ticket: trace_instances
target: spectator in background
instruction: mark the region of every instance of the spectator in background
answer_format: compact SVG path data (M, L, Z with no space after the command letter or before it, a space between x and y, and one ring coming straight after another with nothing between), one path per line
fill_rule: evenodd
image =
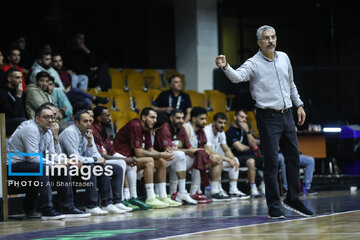
M22 68L18 66L21 59L20 51L18 48L14 47L12 47L11 49L10 47L9 53L7 59L9 63L4 65L2 68L3 71L6 72L11 68L16 68L21 71L22 75L22 87L24 91L26 90L26 86L24 77L24 73Z
M0 70L0 88L5 82L5 72L1 69ZM0 51L0 69L1 67L2 69L4 57L2 51Z
M301 154L300 155L300 167L305 167L304 179L304 183L306 187L306 192L302 194L310 195L314 195L318 193L316 192L311 189L311 185L313 176L315 160L313 157ZM289 191L288 190L287 180L286 175L286 170L285 159L282 153L279 153L278 158L279 156L279 164L281 168L281 174L283 178L285 192Z
M54 78L51 75L49 78L48 93L53 96L54 102L54 103L58 109L62 112L63 116L63 120L66 121L70 120L71 117L73 112L72 106L68 98L65 93L61 89L55 88Z
M65 91L64 85L63 84L58 73L57 72L51 65L51 53L49 52L40 51L37 59L34 63L31 69L32 71L31 75L30 76L30 82L34 84L37 74L38 73L42 71L46 72L51 76L53 77L58 88L59 88L63 91Z
M28 75L30 72L31 67L34 62L34 58L32 54L26 49L26 41L25 37L21 36L19 37L18 37L15 43L16 47L20 50L21 59L20 60L19 65L23 70L25 75Z
M79 88L85 91L88 89L88 77L84 74L76 75L76 73L70 70L65 71L63 68L63 60L61 54L57 53L53 53L52 56L52 63L54 68L58 73L66 88L70 86L74 88Z
M152 106L156 111L165 111L169 116L174 109L181 109L185 114L185 122L190 121L190 113L192 106L191 101L189 95L182 91L182 84L181 79L179 75L173 75L168 79L168 83L170 90L163 91L153 103Z
M99 64L93 54L85 44L85 36L83 33L79 33L74 36L71 47L68 51L65 58L68 68L77 74L86 74L89 79L89 87L92 88L96 87L100 87L102 91L107 91L111 86L111 77L109 73L109 67L106 63Z
M16 68L11 68L7 71L4 83L2 83L0 90L0 113L5 113L6 121L6 134L11 135L16 129L18 125L22 122L26 120L24 105L24 96L22 86L22 74L20 70Z
M48 92L48 88L50 76L49 73L42 71L43 72L38 72L36 75L36 84L32 83L28 85L28 89L26 91L26 97L25 108L27 115L29 119L33 119L35 115L35 110L43 104L49 102L53 103L54 102L53 98Z
M62 82L67 90L65 91L67 96L69 100L72 104L79 101L84 101L91 106L93 101L94 105L100 103L104 104L108 103L109 99L108 98L92 96L86 92L88 85L88 77L85 75L77 75L69 69L67 72L63 69L63 62L62 57L59 53L54 53L52 57L52 63L54 68L58 73ZM70 76L69 71L71 74Z

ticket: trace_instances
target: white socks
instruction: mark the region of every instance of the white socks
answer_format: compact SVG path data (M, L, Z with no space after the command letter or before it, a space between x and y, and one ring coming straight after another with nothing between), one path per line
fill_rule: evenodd
M214 194L219 193L219 187L220 183L218 182L212 181L211 184L211 194Z
M237 187L237 182L233 181L230 181L229 184L229 192L231 193L235 193L239 191Z
M145 184L146 191L147 195L147 199L151 198L155 193L154 192L154 184L152 183L147 183L149 184Z
M199 189L201 181L200 171L197 169L192 169L192 174L191 189L190 191L191 195L194 195Z
M161 183L155 184L158 186L159 194L159 198L162 199L166 197L166 182Z
M239 175L239 170L235 170L236 166L233 166L235 167L229 169L229 179L238 179Z
M130 196L136 198L137 198L137 189L136 185L137 181L137 174L136 176L137 167L131 167L127 166L127 179L129 184L130 190Z
M129 188L124 188L124 192L123 197L126 201L127 200L131 198L130 195L130 193Z
M181 179L177 182L179 182L179 193L184 193L188 192L186 190L186 185L185 187L186 183L186 179Z

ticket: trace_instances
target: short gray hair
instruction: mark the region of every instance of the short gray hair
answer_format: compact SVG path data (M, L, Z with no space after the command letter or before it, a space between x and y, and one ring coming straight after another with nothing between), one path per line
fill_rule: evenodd
M256 36L258 40L260 40L262 36L263 31L269 30L273 30L276 35L276 32L274 28L268 25L264 25L260 27L259 27L256 32Z

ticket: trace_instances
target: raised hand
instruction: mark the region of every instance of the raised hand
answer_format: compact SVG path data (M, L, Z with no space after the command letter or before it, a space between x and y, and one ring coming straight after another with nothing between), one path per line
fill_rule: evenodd
M220 55L217 57L216 58L215 62L218 67L224 68L227 64L225 55Z

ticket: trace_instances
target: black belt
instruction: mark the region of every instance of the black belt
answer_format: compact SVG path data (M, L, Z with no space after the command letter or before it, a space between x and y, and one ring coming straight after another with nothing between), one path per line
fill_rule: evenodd
M291 109L292 108L287 108L279 110L273 109L268 109L270 108L265 109L257 108L258 111L265 112L277 113L284 114L290 111Z

